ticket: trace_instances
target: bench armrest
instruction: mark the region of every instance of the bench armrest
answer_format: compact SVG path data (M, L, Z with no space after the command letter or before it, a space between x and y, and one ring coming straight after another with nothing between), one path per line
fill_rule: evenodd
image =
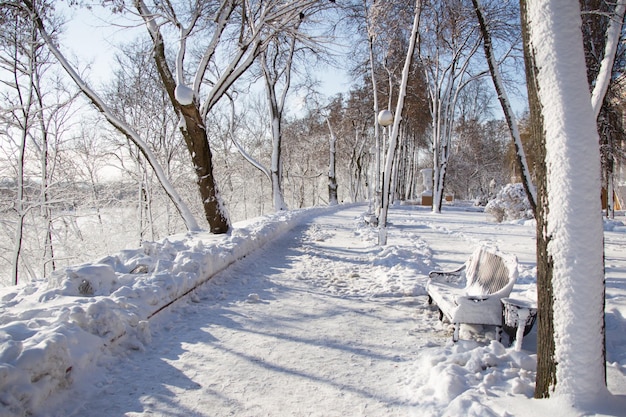
M459 284L459 281L461 281L463 273L466 268L465 264L459 268L455 270L447 271L433 271L429 272L429 280L448 283Z

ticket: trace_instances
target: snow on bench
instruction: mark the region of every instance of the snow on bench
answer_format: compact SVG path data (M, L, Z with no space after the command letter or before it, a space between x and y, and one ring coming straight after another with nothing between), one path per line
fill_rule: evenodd
M445 317L454 326L453 341L458 341L461 324L491 325L496 327L496 340L500 338L502 322L502 306L501 299L509 296L518 276L517 259L514 255L504 254L493 248L482 246L477 248L463 266L453 271L433 271L429 273L429 279L426 286L429 304L436 303L440 312L440 321Z

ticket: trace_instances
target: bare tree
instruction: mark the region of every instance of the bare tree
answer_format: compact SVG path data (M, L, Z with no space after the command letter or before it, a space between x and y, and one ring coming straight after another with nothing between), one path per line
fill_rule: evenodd
M501 186L509 182L511 173L510 166L507 160L510 138L506 123L499 121L493 121L481 122L476 119L463 119L458 122L455 131L454 152L450 159L448 170L448 190L454 193L456 198L465 199L473 199L481 203L486 204L490 198L495 197L496 186Z
M365 180L368 184L368 191L370 202L370 218L379 217L382 204L382 195L384 162L389 151L387 129L382 130L377 117L382 109L389 110L395 107L398 99L405 59L405 54L409 46L410 32L414 18L414 1L379 2L363 1L359 5L355 4L351 9L350 22L356 25L357 33L362 35L363 41L359 43L366 46L362 52L352 55L359 60L355 64L354 73L362 79L363 85L351 92L348 109L356 138L360 138L363 142L353 150L353 166L360 169L369 168ZM423 133L425 117L422 93L425 91L419 63L412 61L406 87L403 107L402 122L397 140L397 160L400 165L392 169L393 179L390 184L392 201L397 197L404 198L406 194L411 194L414 188L414 166L408 166L417 163L417 141L411 140ZM360 113L371 121L364 126ZM354 110L358 105L359 111Z
M382 197L381 169L382 165L381 161L382 145L381 143L380 128L377 117L380 109L378 97L378 89L376 75L374 45L377 33L377 27L374 21L377 13L375 8L377 5L368 6L367 0L364 0L363 3L365 11L366 24L368 44L370 79L372 85L374 133L375 151L374 178L370 179L371 187L373 184L374 204L375 211L377 218L380 214L380 209L382 205L381 195Z
M210 227L213 232L219 233L228 231L228 220L218 194L213 173L212 156L208 144L204 122L205 117L234 83L253 63L258 56L263 54L279 33L296 32L303 16L312 15L323 7L319 1L299 0L287 3L275 0L265 2L239 4L234 1L198 3L193 9L184 11L189 18L185 23L179 18L182 14L175 11L170 5L149 10L143 1L136 2L137 8L145 22L155 46L155 57L161 78L174 107L184 121L181 129L192 159ZM205 46L204 53L191 73L192 87L187 87L184 64L188 42L196 32L211 40ZM177 27L180 33L174 78L167 62L164 45L165 41L161 33L161 25L168 24ZM220 52L228 49L232 52L226 61L219 62ZM201 86L208 81L210 87L204 92L205 98L201 105L199 101L203 93ZM160 24L155 23L155 16L161 20ZM210 70L214 70L213 75L209 77ZM236 39L236 45L229 41Z
M460 93L468 83L483 75L485 71L472 72L471 63L480 45L481 38L474 21L470 16L468 3L463 0L447 0L431 4L424 10L424 24L428 29L429 36L424 36L420 45L420 59L427 78L432 120L431 126L433 157L433 212L440 213L444 190L447 166L451 151L451 142L454 131L457 101Z
M12 3L2 5L2 30L0 37L0 70L2 74L2 101L5 106L0 110L0 122L2 126L3 144L13 152L8 158L15 171L9 177L15 179L15 186L11 204L15 217L7 228L11 230L11 282L23 281L27 276L44 276L55 269L57 264L57 247L61 246L55 228L59 218L55 211L55 206L61 206L69 200L68 196L54 194L55 174L60 163L62 143L70 126L69 120L76 108L75 101L77 95L68 89L52 70L49 53L44 49L44 43L30 14Z
M180 118L180 130L189 151L210 230L214 233L223 233L229 230L229 221L218 192L213 170L212 156L206 132L205 120L207 115L214 107L237 79L243 75L276 34L287 31L299 22L301 13L310 14L323 7L321 1L301 0L289 2L274 0L265 2L241 3L233 0L197 2L193 4L165 2L149 6L142 0L133 1L133 7L143 21L152 41L154 57L163 87L167 93L173 108ZM92 102L118 130L128 137L139 147L183 217L189 229L199 229L192 214L166 178L155 157L135 130L124 121L114 116L95 91L82 80L69 64L48 34L42 16L30 0L19 2L37 15L39 28L49 47L76 83ZM176 56L169 59L166 44L176 45ZM162 35L168 26L179 34L173 38ZM114 5L116 10L130 13L124 1ZM204 50L198 57L189 52L188 44L193 46L193 50Z
M232 174L240 174L238 180L239 186L234 189L239 190L242 196L230 199L244 205L245 219L253 213L260 215L266 213L266 203L273 207L273 201L266 201L265 182L269 183L270 197L271 195L271 174L268 168L271 160L266 157L272 153L271 133L268 132L271 127L270 117L266 104L266 100L259 95L249 94L242 94L236 90L226 94L229 100L229 113L226 133L226 137L238 152L241 157L242 168ZM254 203L248 210L248 202L250 198ZM247 98L242 100L242 95ZM234 105L237 100L238 106ZM237 114L237 109L241 110Z
M32 200L32 190L28 190L30 183L27 170L27 143L35 143L36 137L41 134L45 142L45 130L38 130L44 122L43 90L40 80L46 64L44 51L41 47L41 40L30 17L16 8L8 8L7 13L2 16L3 33L0 39L1 46L0 63L2 71L8 74L8 78L3 78L4 91L3 100L8 105L3 111L2 121L5 126L4 130L7 134L6 139L15 144L15 196L12 209L16 215L13 230L13 247L11 251L11 281L14 286L18 284L24 249L26 245L25 240L26 217L29 211L34 209L37 203ZM43 169L46 170L47 157L43 162ZM52 246L49 240L46 246L51 250ZM44 175L44 184L48 180Z
M40 5L28 0L23 0L13 6L25 8L32 15L38 29L48 48L71 78L96 108L118 130L136 144L141 151L159 179L163 187L181 214L189 230L199 230L196 220L167 178L152 151L146 146L145 142L136 131L123 120L116 116L95 90L88 85L61 52L53 38L48 31L44 22L45 14L50 12L48 4Z
M116 57L117 66L104 94L113 111L118 117L123 118L138 131L157 158L169 181L179 189L178 178L182 178L186 181L193 180L193 172L179 168L186 165L187 156L182 139L178 132L178 118L169 105L169 99L162 87L156 67L151 55L149 42L136 41L123 46ZM120 161L126 167L129 159L131 165L125 174L137 181L137 207L141 208L137 213L139 224L139 244L146 237L151 240L157 239L161 236L153 220L155 207L165 209L167 214L165 234L169 234L177 230L171 226L176 223L176 218L170 218L169 213L172 207L168 199L158 200L163 194L158 186L152 186L156 183L153 173L139 149L125 137L121 137L114 132L107 137L120 149L118 153L122 154ZM198 204L193 199L187 203L193 211Z
M504 82L499 67L499 63L495 55L494 46L492 42L491 29L480 0L472 0L474 5L475 12L478 19L483 41L483 45L489 69L504 115L516 152L516 160L521 174L522 182L526 195L531 206L534 212L536 209L536 190L527 161L521 137L519 126L505 88Z
M272 187L272 195L275 211L287 210L284 198L282 186L282 169L281 150L283 137L282 126L287 95L291 85L291 76L297 40L296 36L292 35L287 39L278 38L269 44L267 48L260 55L260 61L267 97L270 117L272 140L272 147L271 166L269 170ZM278 91L279 83L282 84L282 91ZM283 50L282 44L288 45Z

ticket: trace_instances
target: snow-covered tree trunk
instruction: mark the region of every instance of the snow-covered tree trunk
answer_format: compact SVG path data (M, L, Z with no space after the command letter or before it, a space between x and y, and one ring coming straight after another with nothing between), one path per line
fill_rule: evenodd
M266 89L268 97L270 113L272 142L272 148L270 172L273 205L275 211L287 210L287 206L284 200L282 185L282 162L281 158L282 136L282 105L279 105L276 93L276 80L272 79L270 74L265 71L266 66L264 63L264 72L266 79Z
M279 118L275 117L272 122L272 151L270 172L271 174L272 196L275 211L287 210L287 206L284 199L282 184L282 166L281 153L282 133L280 127L280 122Z
M541 105L538 95L537 67L530 39L529 28L530 24L527 10L528 4L527 0L521 0L520 5L521 23L523 43L526 81L529 107L529 132L537 152L535 171L537 191L536 225L537 283L538 314L537 327L538 340L537 345L537 373L534 394L536 398L544 398L549 396L556 381L556 369L554 360L553 291L552 283L553 263L548 254L548 237L545 231L548 205L546 178L547 178L546 165L542 161L545 155L545 135Z
M402 74L401 84L399 88L394 120L392 129L389 140L389 145L385 163L385 167L383 175L382 202L380 215L378 221L379 233L379 237L378 241L379 245L386 245L387 241L387 217L391 193L392 174L400 127L409 74L415 48L417 41L421 10L421 4L420 0L416 0L414 7L414 18L407 52Z
M604 53L592 92L592 102L595 118L598 119L607 93L613 72L613 68L621 36L623 23L626 12L626 2L617 2L609 23L606 33ZM609 152L606 156L606 169L605 173L606 181L606 209L607 217L614 218L614 211L615 205L614 196L614 172L615 162L613 153ZM604 137L603 141L611 142L609 137Z
M548 270L548 276L538 276L539 315L538 368L536 397L546 397L553 393L575 404L582 404L606 393L603 344L604 340L604 296L603 235L600 195L600 158L595 120L587 83L581 28L580 8L577 2L565 0L528 0L522 6L528 26L530 48L534 59L538 97L545 136L545 180L545 190L539 193L541 202L538 208L538 264L547 264L547 268L538 268L538 275ZM553 315L553 335L541 329L550 328L542 322ZM552 337L552 342L545 343L548 349L541 348L546 337ZM550 281L546 287L539 284L544 280Z
M326 120L329 130L329 162L328 181L329 201L329 205L337 205L338 203L336 169L336 136L333 130L329 119L327 117Z
M382 203L381 200L381 146L380 129L378 121L379 106L378 103L378 90L374 67L375 63L374 56L374 29L370 27L368 21L368 39L370 66L370 78L372 85L374 124L375 156L374 171L374 176L370 180L370 184L374 198L374 211L377 216L379 216Z
M448 75L445 78L451 77L445 82L449 83L446 89L440 90L441 84L437 83L437 85L431 93L431 97L436 96L432 103L434 110L432 114L433 144L433 187L432 210L435 213L440 213L442 205L446 177L449 160L452 148L452 142L454 119L454 110L456 106L456 94L452 95L455 77ZM450 69L450 74L454 72L453 68L457 65L452 65ZM462 87L457 85L454 89L458 92ZM439 81L443 83L444 79Z
M286 210L287 206L285 202L282 184L282 161L281 157L282 139L282 121L286 98L291 82L291 73L296 42L296 38L294 35L289 41L289 49L284 55L278 41L270 45L260 56L261 66L263 73L270 115L272 142L272 150L270 171L271 179L273 204L276 211ZM277 87L282 79L282 92L278 94Z

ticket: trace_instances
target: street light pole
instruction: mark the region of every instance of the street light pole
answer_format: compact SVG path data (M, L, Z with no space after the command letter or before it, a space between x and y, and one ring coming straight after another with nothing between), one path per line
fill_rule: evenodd
M384 143L385 135L386 133L388 136L388 127L392 124L394 119L391 110L381 110L377 116L379 125L383 127L383 144L377 143L376 167L377 171L376 176L376 192L377 200L376 215L378 216L380 212L380 208L382 207L382 183L385 178L381 179L381 161L383 157L382 152L384 155L385 149Z
M377 148L377 184L376 182L377 190L376 189L377 197L377 203L376 212L378 225L381 230L379 232L379 244L385 244L386 240L386 236L381 237L381 233L386 235L386 225L380 225L380 213L387 198L388 201L388 196L383 196L383 191L384 175L381 181L381 151L384 155L384 145ZM388 136L388 128L394 121L394 116L390 110L381 110L377 116L378 122L383 128L383 140L386 133Z

